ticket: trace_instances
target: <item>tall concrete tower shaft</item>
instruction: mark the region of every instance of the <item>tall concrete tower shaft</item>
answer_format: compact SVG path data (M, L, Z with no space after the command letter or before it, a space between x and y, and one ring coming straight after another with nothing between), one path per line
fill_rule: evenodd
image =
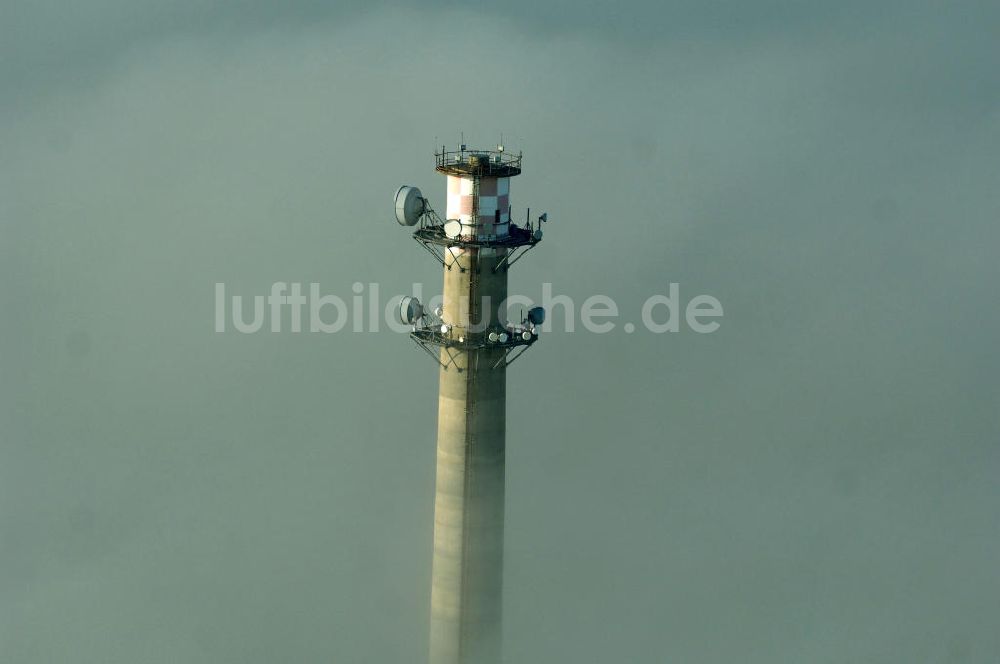
M502 349L489 347L458 352L446 347L441 349L438 425L431 607L431 664L500 663L505 476L506 369ZM499 304L507 298L507 273L503 270L493 271L499 259L472 248L467 255L469 270L445 270L443 318L459 336L469 334L467 319L449 312L460 312L466 302L487 301Z
M432 314L423 312L421 305L404 302L403 318L415 325L411 337L440 363L431 607L430 664L500 664L501 657L505 471L506 366L537 340L535 327L543 318L536 308L527 319L511 325L505 318L509 266L541 239L541 231L527 222L522 227L510 222L509 179L520 173L521 157L497 151L465 150L437 153L437 170L448 176L447 222L439 219L420 197L420 227L413 236L439 259L444 271L443 307ZM416 216L399 216L401 194L397 192L397 214L401 223L414 224Z

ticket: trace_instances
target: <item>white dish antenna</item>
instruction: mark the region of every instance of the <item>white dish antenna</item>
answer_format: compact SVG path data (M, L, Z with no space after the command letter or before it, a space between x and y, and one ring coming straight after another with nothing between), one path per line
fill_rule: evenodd
M443 229L446 236L453 239L460 236L462 229L462 225L460 220L456 219L451 219L445 222Z
M416 224L425 211L426 204L421 192L417 187L403 185L397 191L395 197L395 210L396 218L399 224L405 226L412 226Z
M415 324L423 315L423 309L421 304L417 298L411 297L404 297L401 302L399 311L401 322L408 324Z

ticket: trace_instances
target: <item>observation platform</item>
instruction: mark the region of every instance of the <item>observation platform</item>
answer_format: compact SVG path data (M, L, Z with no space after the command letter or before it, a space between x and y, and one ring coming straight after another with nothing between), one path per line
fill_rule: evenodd
M460 236L450 237L445 233L444 224L430 224L417 229L413 235L418 241L447 247L480 248L515 248L525 246L532 247L541 241L537 229L523 227L510 223L507 235L491 235L471 237Z
M418 327L411 333L411 337L418 341L438 346L444 346L460 348L464 350L475 350L487 347L509 349L521 346L533 345L538 339L538 335L528 330L514 329L508 329L502 330L508 337L506 341L490 341L487 332L469 333L465 337L460 337L451 331L443 333L436 329L428 326ZM530 336L526 341L522 335L526 333Z
M539 340L537 332L530 330L511 328L486 332L470 333L461 337L449 330L443 333L435 326L425 325L416 327L410 334L412 340L433 359L446 370L455 365L456 354L487 349L496 349L502 352L490 368L495 369L508 366ZM443 361L432 348L447 348L447 358ZM506 340L499 338L498 332L503 332ZM456 369L461 372L461 367Z
M522 153L512 154L499 150L468 149L453 151L448 151L443 148L440 152L435 152L436 166L436 171L449 175L460 177L512 177L521 174Z

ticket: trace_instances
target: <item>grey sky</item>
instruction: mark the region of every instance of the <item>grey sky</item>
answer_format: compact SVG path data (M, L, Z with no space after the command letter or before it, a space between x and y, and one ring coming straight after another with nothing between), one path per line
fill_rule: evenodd
M212 288L221 280L236 294L264 294L274 280L316 282L347 297L353 282L379 282L383 293L405 292L415 280L438 293L440 271L391 219L391 195L400 183L416 184L443 209L445 183L431 168L435 143L506 141L525 152L525 173L511 184L513 205L550 213L545 242L512 271L512 290L539 298L543 280L580 302L593 292L612 295L627 321L648 297L679 281L683 298L711 293L726 307L721 330L711 335L552 333L510 370L505 647L510 662L860 662L991 662L1000 658L1000 533L997 314L1000 121L996 9L989 3L536 3L390 4L249 3L238 10L187 2L5 3L0 27L0 660L6 662L418 662L426 643L436 386L433 364L395 334L214 334Z

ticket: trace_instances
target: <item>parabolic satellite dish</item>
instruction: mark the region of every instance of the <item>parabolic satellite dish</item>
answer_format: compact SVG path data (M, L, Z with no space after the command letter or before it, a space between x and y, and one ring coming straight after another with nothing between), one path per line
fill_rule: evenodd
M423 316L423 311L421 303L415 297L404 297L400 304L400 317L402 321L407 324L413 324Z
M545 310L541 307L534 307L529 310L527 315L528 321L534 325L540 325L544 323L545 317Z
M443 229L446 236L453 239L458 237L461 233L462 227L460 220L456 219L452 219L445 222Z
M418 188L404 185L399 188L395 196L395 212L398 223L405 226L412 226L416 224L425 210L424 198Z

